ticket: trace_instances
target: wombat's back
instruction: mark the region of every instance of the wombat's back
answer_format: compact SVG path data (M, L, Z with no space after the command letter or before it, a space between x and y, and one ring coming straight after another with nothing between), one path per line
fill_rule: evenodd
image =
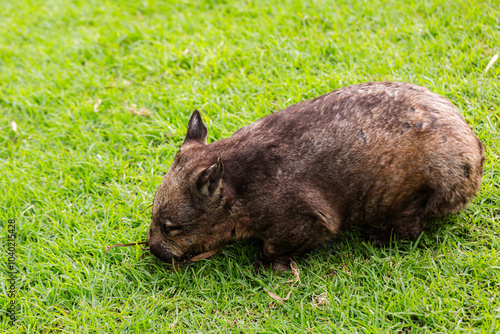
M459 210L475 195L480 185L484 158L482 145L458 111L448 100L421 87L406 83L388 82L374 82L342 88L312 100L302 102L264 118L236 132L231 138L231 144L242 154L233 156L230 160L243 159L242 164L249 167L244 171L250 176L267 175L267 186L275 187L282 192L305 192L309 190L321 193L325 200L333 203L345 223L372 222L376 220L387 219L404 211L411 201L418 201L422 215L432 214L439 215Z

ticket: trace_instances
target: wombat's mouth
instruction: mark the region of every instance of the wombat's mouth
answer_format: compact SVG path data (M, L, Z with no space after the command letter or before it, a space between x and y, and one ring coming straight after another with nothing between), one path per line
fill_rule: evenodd
M175 244L171 243L166 243L162 241L155 243L149 243L149 251L161 260L165 262L171 262L174 258L174 260L178 260L186 256Z

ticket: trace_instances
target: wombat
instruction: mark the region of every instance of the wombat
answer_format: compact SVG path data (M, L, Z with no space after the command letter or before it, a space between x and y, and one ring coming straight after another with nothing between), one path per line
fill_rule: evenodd
M206 144L207 130L197 109L191 116L184 141L155 195L147 243L152 254L165 261L191 254L197 254L219 248L234 239L257 238L263 240L263 256L260 263L281 270L286 269L289 259L312 249L349 226L359 226L362 232L379 244L387 243L393 234L399 238L415 238L420 234L427 218L441 216L461 209L474 197L480 186L484 159L483 146L454 105L445 98L413 84L394 82L372 82L342 88L308 101L304 101L265 117L235 132L231 137Z

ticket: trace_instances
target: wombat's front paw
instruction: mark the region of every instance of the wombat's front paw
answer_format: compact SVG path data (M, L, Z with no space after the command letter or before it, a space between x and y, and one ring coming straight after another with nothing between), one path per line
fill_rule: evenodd
M260 273L262 270L276 272L282 272L290 270L290 260L276 259L270 260L265 258L261 258L254 261L254 268L255 272Z
M375 245L380 247L389 245L391 240L391 231L386 228L375 227L371 226L365 226L361 232L362 236L366 239L370 241Z

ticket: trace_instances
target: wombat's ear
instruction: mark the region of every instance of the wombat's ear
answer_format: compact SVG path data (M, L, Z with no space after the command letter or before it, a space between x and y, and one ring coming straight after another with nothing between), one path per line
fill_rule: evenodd
M204 144L206 144L207 133L207 129L202 120L200 112L197 110L195 110L192 115L190 119L188 124L187 133L185 139L184 144L188 142L198 142Z
M203 171L200 176L197 182L197 189L199 193L202 197L209 198L214 198L218 197L222 189L222 180L224 169L220 156L216 163Z

